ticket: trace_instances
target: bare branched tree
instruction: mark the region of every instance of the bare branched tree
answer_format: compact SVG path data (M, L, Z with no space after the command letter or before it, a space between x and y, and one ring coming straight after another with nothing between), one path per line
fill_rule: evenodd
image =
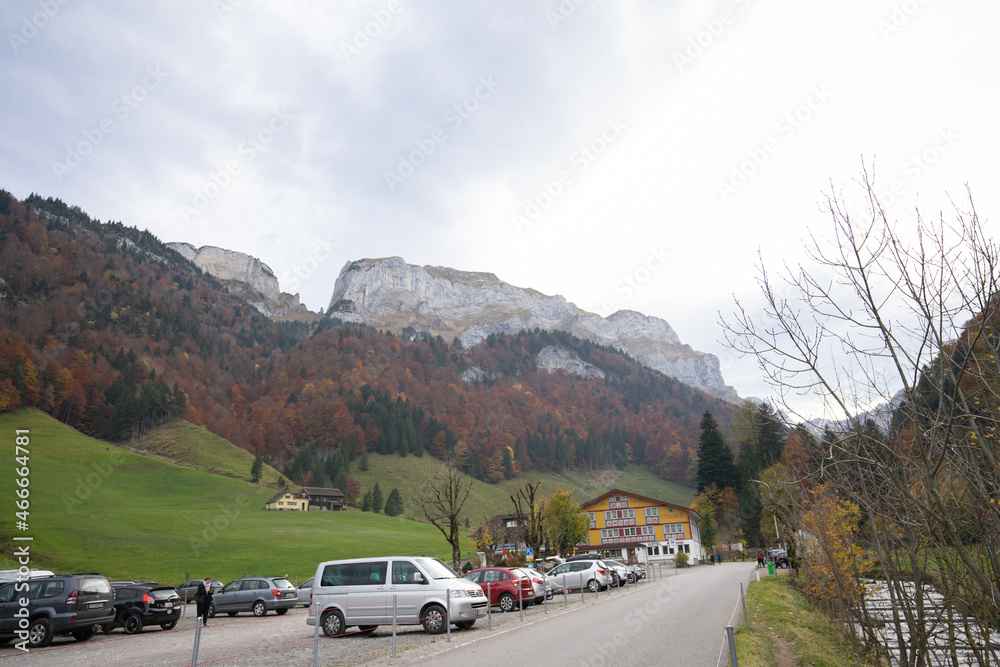
M518 521L526 547L533 549L533 553L538 556L545 539L545 502L543 498L536 497L541 481L532 485L529 481L523 489L518 489L517 493L509 496L514 506L514 515Z
M460 514L472 488L472 479L459 471L449 461L446 469L439 473L426 484L417 499L420 508L426 519L442 533L452 548L453 568L458 572L461 565Z
M898 664L997 664L1000 659L994 627L1000 608L1000 506L997 502L1000 474L997 421L1000 416L1000 285L1000 251L986 236L970 197L949 219L928 220L917 211L914 231L904 238L887 217L866 170L860 180L862 206L852 206L835 191L825 200L833 231L829 239L809 237L810 267L786 268L776 276L762 266L758 280L764 300L763 314L757 317L738 301L733 316L723 323L730 347L755 356L788 414L799 416L794 398L807 394L821 398L830 418L826 435L813 441L808 454L810 483L825 482L844 500L860 508L860 540L875 557L875 575L884 582L888 602L879 612L886 628L876 633L871 624L873 610L846 603L840 612ZM803 543L804 570L808 575L809 547Z

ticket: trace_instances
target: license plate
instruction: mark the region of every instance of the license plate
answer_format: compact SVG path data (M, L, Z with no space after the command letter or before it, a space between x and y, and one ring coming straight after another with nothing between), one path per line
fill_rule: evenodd
M171 608L175 606L175 603L173 602L166 602L165 605L166 608Z
M104 607L104 603L100 602L96 603L90 603L88 604L88 608L93 609L102 608Z

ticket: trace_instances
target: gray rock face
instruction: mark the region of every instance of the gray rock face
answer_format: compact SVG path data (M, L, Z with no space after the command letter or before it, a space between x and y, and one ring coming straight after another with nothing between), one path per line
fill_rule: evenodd
M398 332L408 326L450 340L457 336L465 346L475 345L491 334L527 329L564 330L582 338L621 349L646 366L726 400L738 402L736 390L724 384L717 357L694 350L680 341L676 333L665 320L632 311L619 311L605 318L581 309L561 296L548 296L531 289L515 287L500 280L492 273L465 272L445 267L408 265L401 257L366 259L347 263L337 279L329 308L330 314L345 321L358 322Z
M166 245L224 284L232 294L245 300L265 316L277 320L294 319L308 322L317 319L318 315L310 311L300 301L299 295L281 292L279 282L270 267L257 258L243 253L207 245L197 249L190 244L174 242Z
M277 301L280 294L279 283L272 270L258 258L242 253L211 246L206 246L196 249L189 243L167 243L166 245L191 261L204 271L221 280L233 280L245 283L268 299Z
M536 360L537 367L548 371L561 370L588 379L603 379L606 375L604 371L594 365L579 358L577 354L561 346L548 346L539 351Z

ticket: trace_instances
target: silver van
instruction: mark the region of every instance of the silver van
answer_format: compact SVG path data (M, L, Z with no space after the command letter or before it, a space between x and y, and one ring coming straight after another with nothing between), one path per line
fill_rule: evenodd
M307 623L314 626L317 616L325 636L344 635L347 627L358 626L360 632L372 632L380 625L392 624L394 603L396 624L422 624L426 632L437 635L445 630L449 621L461 629L471 628L477 619L487 613L487 599L479 586L459 577L454 570L439 559L424 557L381 557L374 558L328 561L319 564L314 577Z

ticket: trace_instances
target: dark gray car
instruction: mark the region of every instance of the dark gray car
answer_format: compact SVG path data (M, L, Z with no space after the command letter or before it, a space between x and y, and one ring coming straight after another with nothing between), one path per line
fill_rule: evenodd
M280 616L299 603L297 589L286 577L248 577L235 580L226 584L220 592L214 594L209 609L210 618L222 612L234 617L238 612L252 612L256 617L264 616L269 611L274 611Z
M28 648L40 648L49 644L55 635L72 635L77 641L85 641L94 635L97 625L113 622L115 616L114 593L106 577L98 574L79 574L75 575L56 575L0 585L0 644L15 640L19 643L26 640ZM26 606L21 605L22 600L27 602Z

